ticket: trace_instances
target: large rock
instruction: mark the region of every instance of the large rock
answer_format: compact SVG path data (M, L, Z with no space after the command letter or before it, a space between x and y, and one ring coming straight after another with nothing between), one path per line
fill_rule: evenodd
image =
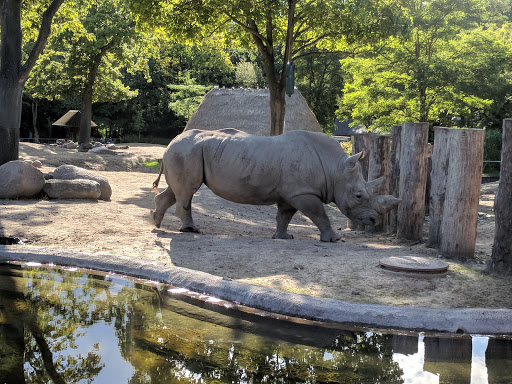
M116 155L118 154L114 151L103 146L98 146L100 147L95 147L91 149L91 152L99 154L105 154Z
M32 197L40 193L44 186L45 180L42 172L30 164L23 161L11 161L0 166L0 198L7 199L11 199L27 197Z
M44 187L44 191L48 196L49 198L62 199L93 199L95 200L99 198L101 194L100 185L97 181L86 179L74 179L70 180L56 179L51 179L46 181Z
M54 170L53 175L55 179L71 180L76 179L84 179L93 180L99 183L101 192L99 199L104 200L109 200L112 194L112 190L108 181L105 177L91 171L78 167L71 165L63 165L58 167Z

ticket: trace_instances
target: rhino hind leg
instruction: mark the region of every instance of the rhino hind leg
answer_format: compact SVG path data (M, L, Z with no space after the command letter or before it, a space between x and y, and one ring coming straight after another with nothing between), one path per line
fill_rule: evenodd
M310 219L311 219L321 232L320 240L324 242L336 242L342 238L334 232L329 219L327 215L322 201L317 196L311 195L299 195L290 200L290 204L301 212Z
M293 216L298 210L287 204L277 203L278 210L276 218L277 226L276 231L272 237L274 239L293 239L293 235L289 234L287 231L288 226Z
M155 196L155 203L156 207L155 211L151 211L151 217L156 227L159 228L166 212L168 208L169 208L176 203L176 198L174 193L170 187L167 187L164 191Z

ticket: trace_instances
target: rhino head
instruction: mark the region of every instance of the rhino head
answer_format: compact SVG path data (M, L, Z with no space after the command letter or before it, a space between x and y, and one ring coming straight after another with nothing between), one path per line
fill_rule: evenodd
M380 222L383 214L398 206L401 200L390 195L381 195L378 193L385 180L384 176L369 182L365 181L362 175L362 169L360 163L363 157L363 153L361 152L345 159L342 166L342 172L338 181L336 184L334 200L340 211L352 221L365 225L375 225Z

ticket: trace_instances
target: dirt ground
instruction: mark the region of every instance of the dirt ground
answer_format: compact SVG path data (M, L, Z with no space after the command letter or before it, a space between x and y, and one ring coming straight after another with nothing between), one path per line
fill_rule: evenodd
M96 171L108 179L113 191L111 201L63 200L36 199L0 200L0 236L18 237L27 245L95 253L122 255L202 271L240 281L297 293L356 302L411 306L512 308L512 280L485 274L485 263L489 260L494 234L494 218L492 207L497 183L483 184L482 189L475 260L445 260L433 249L426 247L424 242L400 242L391 234L374 234L346 229L346 219L334 207L326 206L334 228L342 233L342 241L335 243L320 243L318 229L304 216L297 214L289 226L295 240L272 240L276 210L275 206L250 206L231 203L216 196L203 186L193 200L194 219L202 234L179 233L180 221L173 215L174 208L169 209L160 229L154 228L148 213L154 206L151 186L159 171L143 165L144 161L160 159L165 146L135 143L116 155L87 153L35 144L20 143L20 157L31 160L40 160L43 164L42 172L48 172L62 164L72 164ZM447 277L413 278L384 271L379 266L379 259L397 255L409 255L430 257L448 262L450 266ZM425 226L425 239L428 232L428 219ZM160 189L165 188L165 181L161 180Z

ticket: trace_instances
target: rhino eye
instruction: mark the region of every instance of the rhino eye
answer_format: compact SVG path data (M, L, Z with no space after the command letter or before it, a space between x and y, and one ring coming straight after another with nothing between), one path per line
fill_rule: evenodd
M355 194L356 198L360 199L361 197L362 199L363 193L362 192L356 192L356 196Z

